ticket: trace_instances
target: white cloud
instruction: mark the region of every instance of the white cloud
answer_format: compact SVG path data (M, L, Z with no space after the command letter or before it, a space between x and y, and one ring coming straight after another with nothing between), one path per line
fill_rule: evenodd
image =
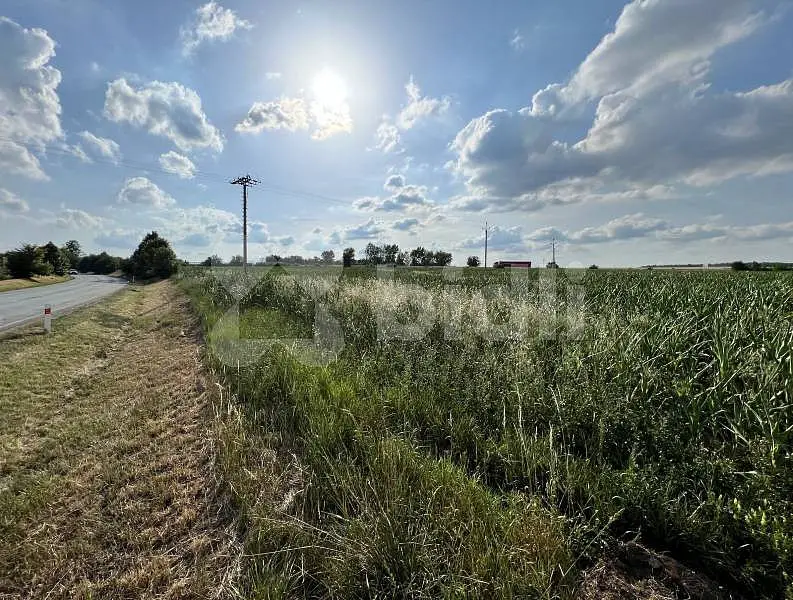
M117 202L120 204L128 204L158 208L164 208L176 203L175 199L161 189L151 181L145 177L134 177L126 180L122 188L117 195Z
M113 163L117 163L121 157L120 147L118 143L111 139L97 136L87 131L83 131L78 134L86 145L94 155L98 155L110 159Z
M447 97L437 98L433 98L421 95L420 89L411 75L409 80L405 87L408 97L408 102L398 115L396 119L397 125L402 129L410 129L419 121L426 118L439 116L447 112L451 105L451 100Z
M66 151L70 153L77 158L82 162L87 163L92 163L92 160L87 154L80 144L70 146L66 145L64 147Z
M490 227L488 235L488 248L494 250L515 250L523 247L524 241L524 235L521 227L517 226L506 228L497 225ZM479 248L484 248L484 232L477 237L470 238L463 240L458 247L464 249Z
M346 102L331 106L314 100L309 104L302 98L283 97L277 100L266 102L256 102L252 105L244 119L235 125L235 131L242 133L259 133L265 130L285 129L289 131L306 130L313 126L311 137L317 140L323 140L335 134L352 131L352 121L349 111L349 107Z
M414 218L405 218L407 219L398 220L391 223L391 229L398 231L414 232L418 228L421 223L418 219Z
M29 206L27 202L6 189L0 188L0 211L3 211L13 213L23 213L29 211Z
M282 77L282 73L278 72L266 72L264 77L268 80L276 80L281 78Z
M94 215L79 209L63 209L56 215L55 224L59 227L69 229L97 229L105 226L107 222L105 218Z
M382 150L384 153L397 152L401 151L400 148L400 135L399 130L396 125L395 125L385 120L379 124L376 133L376 141L375 148Z
M504 210L535 209L549 204L570 203L570 199L551 193L556 187L586 186L591 197L655 190L678 183L705 185L743 175L759 175L793 170L793 146L790 133L793 122L793 79L743 92L712 92L707 84L709 59L719 49L753 32L764 20L749 0L671 0L667 2L635 0L624 9L615 27L585 59L567 85L553 84L535 94L532 105L516 112L496 109L472 120L457 135L450 148L458 154L452 169L465 180L469 194L457 203L475 211L485 208ZM581 102L597 100L594 122L584 138L572 144L555 138L560 119L575 115Z
M323 140L335 134L352 131L352 119L350 113L349 105L345 102L335 106L329 106L317 101L312 101L310 110L315 129L312 133L312 138L318 140Z
M195 176L196 166L189 158L174 151L170 151L159 156L159 162L163 170L175 174L182 179L191 179Z
M37 158L30 149L43 149L46 145L63 137L60 119L61 107L57 91L62 76L59 70L48 64L55 54L55 43L45 30L38 28L27 29L5 17L0 17L0 109L0 168L5 172L21 175L34 179L48 179Z
M391 212L408 210L425 209L434 205L427 197L427 189L425 186L407 185L402 185L394 191L393 195L385 198L375 197L366 197L358 199L353 202L353 206L356 210L365 211L382 211Z
M395 190L401 188L405 186L405 179L403 175L399 174L391 174L387 179L384 185L384 189L389 190Z
M525 40L517 29L513 32L513 36L510 39L509 45L516 51L522 51L525 47Z
M614 219L603 225L595 227L587 227L566 236L566 240L581 243L596 243L645 237L649 234L668 230L670 226L666 221L660 219L646 217L641 213L636 213Z
M386 153L394 152L398 153L403 151L400 145L401 141L400 131L411 129L420 121L429 118L441 116L448 111L451 106L451 99L446 96L439 98L434 98L421 95L421 90L411 75L405 87L408 100L392 122L390 116L384 114L375 134L376 141L374 147Z
M239 29L251 29L253 24L241 18L232 10L224 8L214 1L210 1L196 9L193 20L186 26L181 29L180 34L184 56L190 55L202 42L218 40L226 41Z
M136 88L129 84L126 79L122 78L109 83L106 93L104 109L104 116L114 122L127 122L134 126L146 129L149 133L170 139L180 150L189 151L198 148L210 148L217 151L223 151L223 140L221 134L209 121L203 110L201 100L195 91L176 82L166 82L153 81Z
M309 116L305 101L301 98L288 98L284 97L275 101L265 102L255 102L249 110L247 116L234 127L236 131L242 133L258 133L264 130L284 129L292 131L309 129Z
M369 220L362 224L348 226L332 231L328 238L329 243L338 245L346 241L369 239L375 239L385 230L381 222L371 217Z

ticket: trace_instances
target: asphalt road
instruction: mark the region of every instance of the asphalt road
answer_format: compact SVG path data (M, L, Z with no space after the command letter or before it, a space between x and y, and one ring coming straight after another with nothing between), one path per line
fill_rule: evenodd
M100 275L85 275L81 274L66 282L62 283L5 292L0 293L0 332L42 318L45 305L49 304L52 309L53 320L64 313L82 305L95 301L123 289L127 284L126 280Z

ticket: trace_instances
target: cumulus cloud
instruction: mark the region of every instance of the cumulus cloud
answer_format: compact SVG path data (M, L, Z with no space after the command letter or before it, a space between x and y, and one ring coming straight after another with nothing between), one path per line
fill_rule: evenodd
M159 162L163 170L167 171L176 175L182 179L193 179L196 169L195 165L189 158L174 151L170 151L159 156Z
M114 163L117 163L121 157L120 147L118 143L111 139L97 136L87 131L83 131L78 134L91 154L109 159Z
M55 54L55 42L44 29L36 28L26 28L5 17L0 17L0 82L0 149L0 168L5 172L21 175L34 179L47 179L38 159L30 150L42 149L48 144L63 137L60 119L61 107L57 90L61 80L61 72L49 63Z
M196 9L194 16L190 23L181 29L180 34L182 45L183 54L187 56L193 53L198 46L205 42L220 41L227 41L239 29L252 29L252 24L238 16L234 11L224 8L214 1L210 1Z
M317 101L312 101L310 112L315 129L312 133L312 138L318 140L323 140L335 134L352 131L352 120L349 105L345 102L332 106L326 105Z
M532 105L516 111L497 109L471 120L457 135L450 148L458 155L451 168L465 180L469 192L460 205L477 211L483 207L502 210L532 209L560 202L559 196L546 193L555 186L585 185L591 194L655 189L676 184L705 185L743 175L759 175L793 170L793 79L742 92L715 92L708 87L709 60L716 51L752 33L766 20L749 0L671 0L667 2L635 0L625 7L614 28L586 58L567 84L553 84L535 94ZM561 141L558 132L566 116L583 114L577 110L583 102L595 102L595 117L586 135L577 142Z
M223 150L223 140L221 134L209 121L203 110L201 100L195 91L176 82L165 82L153 81L136 88L123 77L108 84L105 98L104 113L105 117L114 122L128 123L134 126L146 129L149 133L167 138L183 151L188 151L199 148L208 148L218 151Z
M56 215L55 224L59 227L69 229L94 229L104 227L108 221L103 218L78 209L63 209Z
M646 217L641 213L636 213L614 219L603 225L596 227L588 227L565 236L568 241L583 243L598 243L610 241L645 237L649 234L669 230L670 226L667 222L661 219Z
M421 95L421 90L411 74L408 82L405 87L408 98L408 102L400 112L396 118L396 122L400 129L410 129L419 121L426 118L439 116L447 112L451 105L451 99L445 96L441 98L434 98Z
M389 212L409 210L413 210L430 207L434 204L427 197L427 190L426 186L406 185L402 182L404 184L395 189L393 195L383 198L372 196L358 199L353 202L353 208L360 211L384 211Z
M372 239L376 238L385 231L382 223L374 218L371 218L363 224L351 225L333 230L328 237L328 241L333 244L340 244L346 241Z
M176 203L175 199L161 189L151 181L145 177L134 177L126 180L117 196L117 202L120 204L129 204L141 206L146 206L154 208L164 208Z
M256 101L249 110L247 116L235 126L235 131L243 133L258 133L264 130L284 129L292 131L309 129L309 116L305 101L301 98L282 98L278 100L264 103Z
M29 211L29 206L27 202L6 189L0 188L0 211L19 214Z
M383 120L379 125L376 131L376 139L375 148L383 151L384 153L397 152L401 151L400 144L400 135L398 127L387 120Z
M491 227L488 234L488 248L495 250L514 250L522 247L524 243L524 237L522 227L517 226L506 228L497 225ZM484 245L484 232L479 236L466 239L461 242L459 247L464 249L477 248L482 248Z
M235 125L235 131L242 133L259 133L265 130L285 129L289 131L306 130L313 128L311 138L318 140L323 140L335 134L352 131L352 121L348 106L345 102L333 107L314 101L309 104L302 98L283 97L277 100L268 102L256 102L252 105L244 119Z
M571 244L597 244L617 242L635 239L651 239L678 244L709 240L761 241L780 238L793 239L793 221L770 224L744 225L724 225L711 222L679 226L662 219L647 216L642 213L635 213L619 217L597 226L583 228L579 230L565 231L548 227L536 230L524 236L524 241L527 245L537 247L549 241L552 237L559 241Z
M413 232L420 225L420 221L415 218L408 218L399 220L392 222L391 227L393 230L400 231Z
M405 179L403 175L399 174L393 174L388 177L384 185L384 189L389 190L395 190L401 188L405 186Z
M407 102L397 115L393 122L389 115L384 115L375 133L375 148L387 153L393 152L398 153L404 151L401 147L401 131L413 128L419 121L429 118L441 116L448 111L451 106L451 99L446 96L439 98L422 96L420 88L411 74L408 82L405 86L407 97Z

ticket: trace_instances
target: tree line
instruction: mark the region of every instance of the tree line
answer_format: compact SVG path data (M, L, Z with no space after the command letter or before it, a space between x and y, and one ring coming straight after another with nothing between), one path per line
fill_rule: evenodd
M351 266L355 264L366 264L370 265L391 264L402 266L437 266L441 267L450 265L453 257L451 253L440 250L432 251L420 246L410 251L401 251L397 244L387 244L379 245L372 243L368 243L364 250L364 258L356 260L355 255L355 249L351 247L344 249L342 257L343 266Z
M85 254L78 240L70 240L60 247L50 241L41 246L27 243L0 255L0 279L11 278L30 278L34 276L55 275L62 276L73 270L83 273L110 274L119 271L128 276L136 276L142 279L165 278L177 272L179 263L168 241L156 232L151 232L145 236L133 254L127 258L112 256L103 251L97 254Z
M343 250L341 263L345 266L360 265L371 265L392 264L400 266L447 266L451 264L453 258L451 253L440 250L432 251L421 246L409 251L401 251L397 244L387 244L379 245L370 243L365 247L362 258L356 259L356 249L349 247ZM339 264L334 251L325 249L320 256L308 257L297 255L284 256L273 254L251 264L260 265L308 265ZM241 255L235 255L227 263L219 255L211 255L199 264L203 266L242 266L244 260ZM468 266L479 266L479 261L478 257L469 257Z

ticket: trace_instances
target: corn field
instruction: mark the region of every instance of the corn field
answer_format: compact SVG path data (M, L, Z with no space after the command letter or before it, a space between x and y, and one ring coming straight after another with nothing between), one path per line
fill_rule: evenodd
M724 271L573 271L298 269L276 270L194 269L180 275L207 332L208 357L226 388L222 459L225 476L246 522L246 593L254 597L512 597L575 598L579 574L619 541L636 540L672 555L718 582L729 595L793 599L793 278L787 273L739 273Z

